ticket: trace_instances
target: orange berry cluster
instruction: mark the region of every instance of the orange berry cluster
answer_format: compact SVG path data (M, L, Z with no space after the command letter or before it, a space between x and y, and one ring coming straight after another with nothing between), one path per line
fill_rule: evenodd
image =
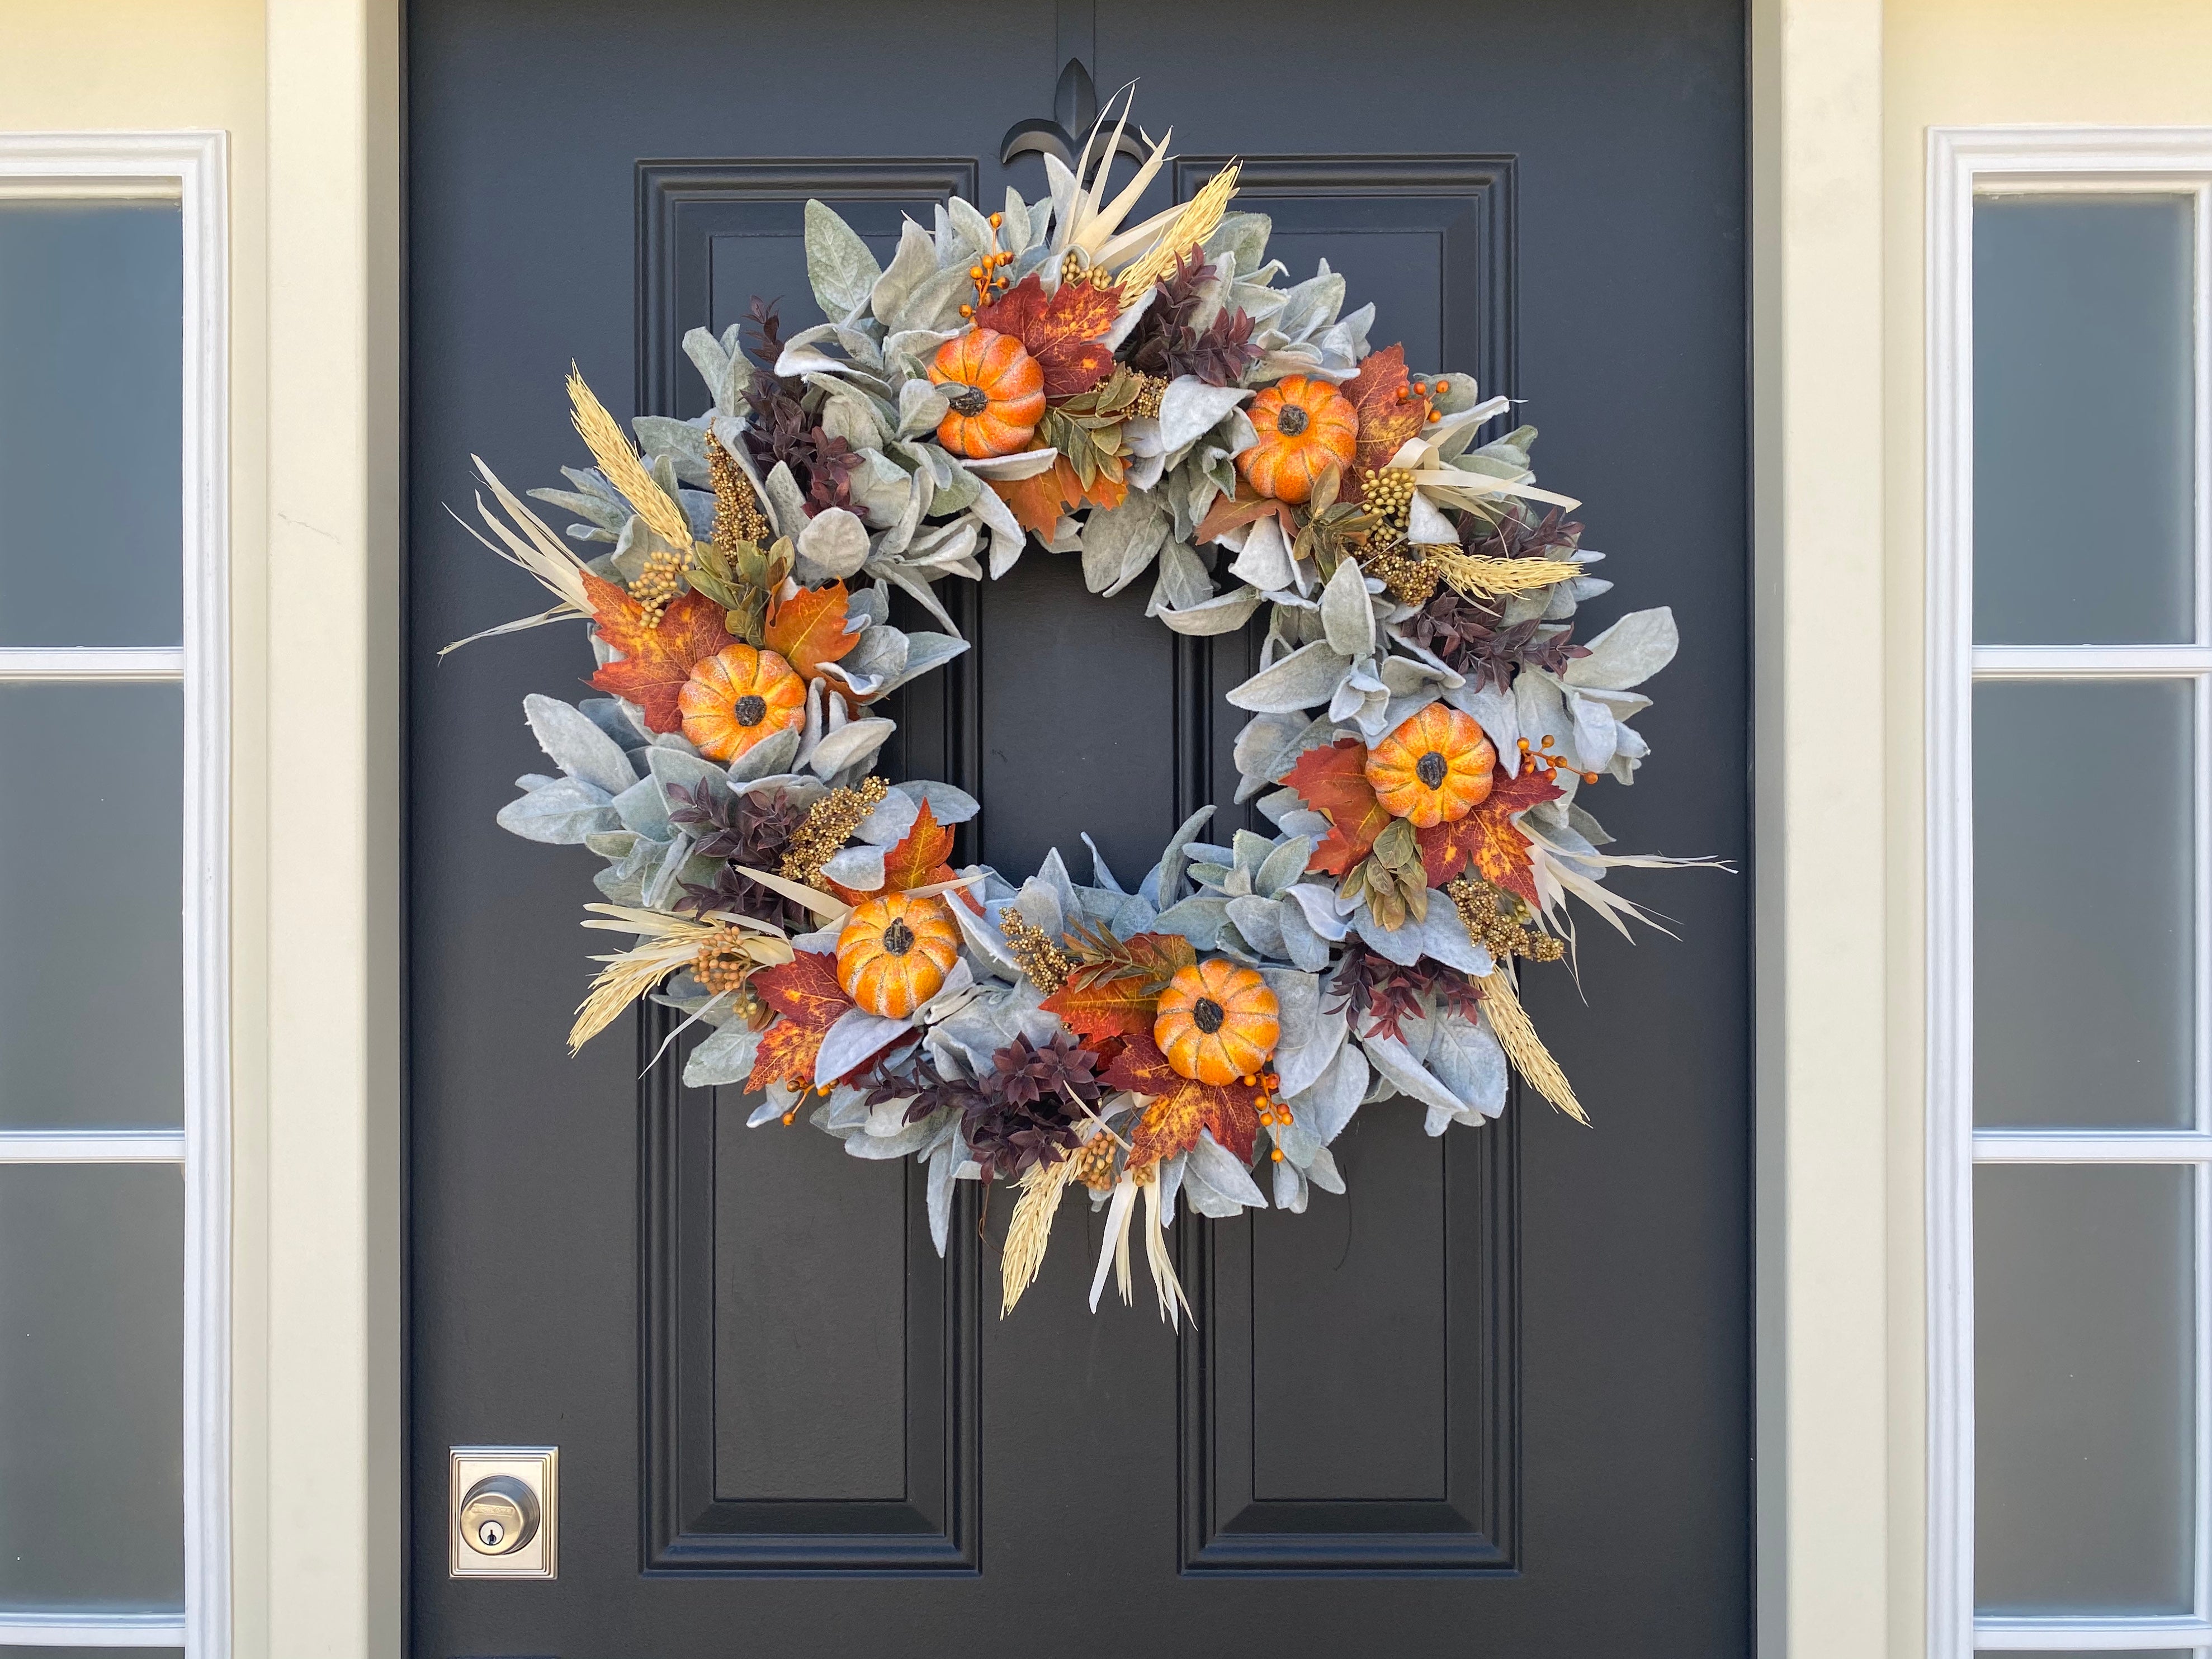
M1291 1113L1268 1092L1262 1092L1258 1100L1260 1125L1271 1128L1279 1126L1287 1126L1293 1121ZM1241 1081L1247 1086L1259 1086L1265 1091L1273 1091L1279 1088L1279 1075L1273 1072L1256 1075L1245 1075ZM1281 1162L1285 1155L1278 1145L1271 1150L1271 1161Z
M1543 770L1548 777L1563 767L1571 771L1574 769L1562 757L1551 753L1556 742L1554 737L1548 735L1542 738L1540 747L1533 751L1528 738L1518 739L1518 748L1522 756L1522 771L1526 774ZM1583 772L1579 775L1585 784L1598 783L1600 775L1595 772Z
M1000 272L1000 268L1012 264L1014 257L1012 252L1000 250L997 246L997 233L1003 222L1003 212L989 215L988 222L993 233L993 248L978 264L970 266L968 275L976 289L974 304L963 304L959 309L962 318L972 319L980 307L988 303L1009 286L1010 279Z

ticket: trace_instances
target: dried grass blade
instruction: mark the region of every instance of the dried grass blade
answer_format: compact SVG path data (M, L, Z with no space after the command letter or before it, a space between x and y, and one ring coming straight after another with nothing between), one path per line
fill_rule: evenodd
M1075 1166L1074 1156L1066 1153L1054 1164L1034 1165L1023 1177L1020 1194L1012 1214L1002 1257L1002 1318L1010 1314L1040 1272L1057 1212Z
M1434 565L1452 586L1470 596L1512 594L1547 587L1581 574L1581 566L1570 561L1540 558L1509 559L1450 551L1430 550L1425 561Z
M1175 222L1163 233L1150 252L1131 266L1118 281L1124 307L1132 303L1164 276L1185 249L1201 243L1218 228L1229 200L1233 198L1241 163L1232 160L1201 189Z

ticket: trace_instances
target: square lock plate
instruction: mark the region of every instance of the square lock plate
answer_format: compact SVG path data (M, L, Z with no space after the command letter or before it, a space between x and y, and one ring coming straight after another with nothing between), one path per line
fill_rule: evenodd
M449 1475L449 1574L453 1578L556 1578L557 1448L473 1446L451 1448Z

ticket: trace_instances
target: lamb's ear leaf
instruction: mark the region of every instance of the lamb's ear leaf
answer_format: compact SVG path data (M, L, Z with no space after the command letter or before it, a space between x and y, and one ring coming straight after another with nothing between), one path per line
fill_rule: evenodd
M834 321L844 319L866 305L882 271L873 254L856 232L823 203L809 198L805 208L805 242L810 284L825 317Z

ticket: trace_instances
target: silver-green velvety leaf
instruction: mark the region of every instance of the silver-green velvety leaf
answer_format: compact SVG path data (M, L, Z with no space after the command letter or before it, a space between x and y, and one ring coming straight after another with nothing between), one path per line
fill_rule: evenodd
M1323 591L1320 605L1326 642L1332 649L1348 658L1362 658L1373 650L1376 635L1374 616L1362 568L1355 559L1344 558Z
M495 817L499 826L524 838L547 844L565 845L581 844L589 834L615 830L621 823L605 790L574 778L562 778L507 804Z
M926 230L909 218L902 222L900 241L890 265L880 274L870 292L872 313L887 325L918 285L938 271L933 240Z
M1623 690L1637 685L1671 661L1678 647L1678 635L1670 608L1661 607L1626 615L1588 643L1589 654L1569 664L1562 678L1570 687Z
M823 315L834 321L843 319L866 305L882 270L864 240L833 210L818 200L808 199L805 210L805 242L810 284Z
M622 747L585 713L565 702L533 693L526 697L524 704L526 720L542 750L570 777L598 787L610 799L636 782L636 774Z
M1322 640L1301 647L1227 693L1227 700L1235 707L1258 713L1294 713L1328 702L1352 665L1352 659Z
M799 562L797 573L804 583L813 586L856 574L867 560L870 544L866 528L857 516L844 509L830 506L809 520L794 542Z
M686 1064L683 1078L684 1085L691 1087L724 1086L743 1083L754 1064L761 1035L739 1023L721 1027L694 1049Z

